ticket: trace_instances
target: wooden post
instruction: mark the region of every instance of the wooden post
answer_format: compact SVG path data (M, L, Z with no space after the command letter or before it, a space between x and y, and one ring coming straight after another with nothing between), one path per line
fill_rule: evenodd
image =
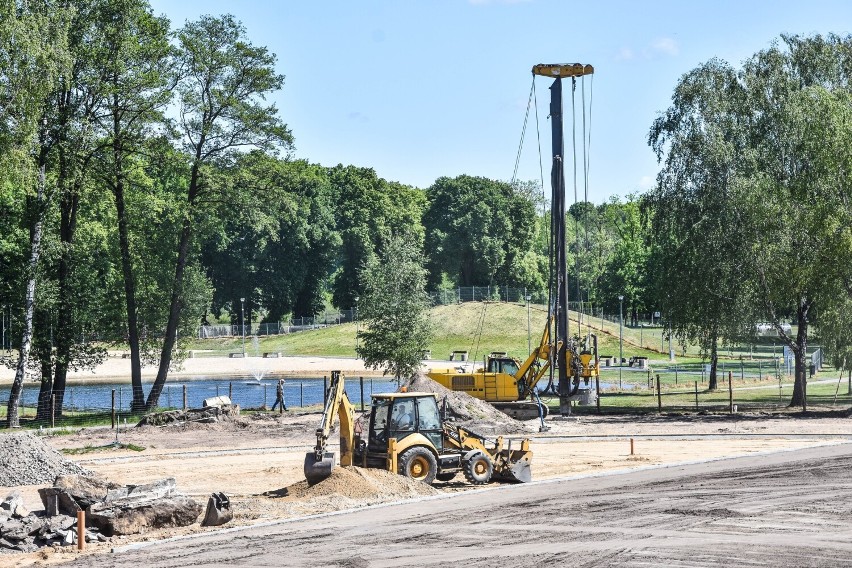
M303 383L304 382L300 381L300 407L303 407L304 405L303 387Z
M323 402L324 406L327 402L328 392L328 381L327 376L323 376Z
M183 390L183 410L186 411L188 407L187 389L187 385L183 385L182 392Z
M599 376L595 376L596 394L596 405L598 414L600 414L600 397L599 380Z
M359 376L360 392L360 411L364 413L364 380L362 375L360 378Z
M657 373L656 378L657 395L658 403L658 412L661 413L662 406L661 405L661 396L660 375L658 374Z
M216 396L219 397L220 395L218 382L216 385Z
M232 382L229 382L229 398L233 404L233 387Z
M55 428L55 394L51 394L50 408L51 410L51 428Z
M112 429L116 429L116 390L112 388L112 396L111 415L111 419Z
M733 400L732 377L732 371L729 371L728 376L729 398L729 410L732 415L733 413Z
M741 381L744 381L744 363L742 358L742 356L740 360L741 366Z
M700 409L699 408L698 395L698 383L696 380L694 385L695 391L695 402L696 410Z
M675 364L675 383L677 386L678 382L678 366L679 365Z
M264 382L263 387L264 397L263 406L265 408L266 408L267 402L267 386Z
M631 456L634 455L634 439L632 438L630 438L630 454Z
M77 547L79 551L83 551L85 548L85 511L82 510L77 512L77 535L78 545Z

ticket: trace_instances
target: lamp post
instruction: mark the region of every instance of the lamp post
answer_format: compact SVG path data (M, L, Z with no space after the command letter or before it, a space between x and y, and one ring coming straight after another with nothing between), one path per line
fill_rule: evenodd
M531 355L531 340L530 317L530 305L531 295L526 295L525 298L527 303L528 321L528 351L529 351L528 355Z
M619 346L620 351L619 362L619 388L622 389L622 377L623 355L623 302L624 296L619 294L618 298L620 303L620 307L619 311L620 315L619 322Z
M358 357L357 352L359 348L359 336L358 338L359 330L359 324L357 315L358 309L358 305L359 297L355 295L354 299L355 303L354 315L354 319L356 324L356 357Z
M244 304L245 298L241 296L240 300L241 304L241 319L242 341L242 355L245 359L245 335L244 312Z

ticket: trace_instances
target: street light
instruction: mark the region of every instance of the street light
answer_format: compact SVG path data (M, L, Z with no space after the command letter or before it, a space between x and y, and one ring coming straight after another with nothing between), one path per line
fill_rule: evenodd
M623 355L623 302L624 296L619 294L618 298L620 303L620 307L619 334L620 352L619 363L619 388L622 389L622 377Z
M531 355L531 342L530 319L530 305L531 295L526 295L525 298L527 303L528 321L528 351L529 351L528 355Z
M245 335L244 312L244 304L245 298L241 296L240 300L241 304L241 318L242 340L242 355L244 359L246 355L245 352Z
M359 297L355 295L354 299L355 303L354 318L356 325L356 358L357 356L357 352L359 348L359 336L358 338L359 330L359 324L357 314Z

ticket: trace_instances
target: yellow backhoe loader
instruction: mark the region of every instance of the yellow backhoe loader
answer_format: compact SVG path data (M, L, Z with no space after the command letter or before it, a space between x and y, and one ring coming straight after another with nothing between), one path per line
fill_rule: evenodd
M365 437L355 419L354 407L349 400L344 388L344 376L336 370L332 375L314 450L306 454L303 471L309 484L313 485L329 477L335 465L335 454L328 449L328 441L336 415L340 423L340 464L384 469L431 484L434 480L449 481L461 471L471 484L484 484L493 479L514 482L527 482L531 480L531 453L529 439L519 441L513 450L511 440L505 441L501 436L492 441L466 428L446 422L440 412L436 397L433 393L403 392L373 395L368 430Z

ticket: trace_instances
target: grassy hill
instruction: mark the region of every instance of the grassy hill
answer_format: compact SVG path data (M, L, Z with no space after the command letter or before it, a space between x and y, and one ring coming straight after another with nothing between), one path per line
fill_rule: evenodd
M435 332L433 340L429 346L435 359L447 359L452 350L468 350L471 358L480 359L490 351L505 351L524 360L528 353L527 307L523 304L469 302L460 304L434 307L429 313ZM246 350L251 354L267 351L279 351L286 355L355 356L356 326L361 324L350 323L280 336L271 336L246 339ZM599 335L599 354L618 355L618 325L598 320L584 321L583 332L590 328ZM194 340L189 348L208 352L215 355L242 349L242 338ZM540 342L546 319L545 306L533 305L529 309L530 337L533 348ZM637 355L660 358L660 353L639 347L637 340L625 333L624 350L625 357ZM571 332L576 333L576 314L572 313ZM647 337L642 341L646 346L651 340ZM655 341L659 344L659 329ZM649 330L646 336L652 336Z

